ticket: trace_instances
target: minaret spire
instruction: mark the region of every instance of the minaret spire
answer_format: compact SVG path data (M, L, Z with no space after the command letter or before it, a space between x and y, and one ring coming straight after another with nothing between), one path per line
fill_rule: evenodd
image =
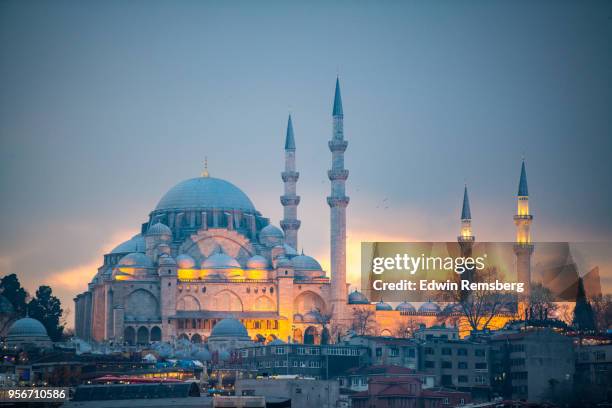
M514 222L517 228L516 238L516 242L514 246L514 251L516 256L517 280L525 283L527 288L524 293L525 297L529 294L529 290L531 275L531 257L534 247L531 243L530 228L532 223L533 217L530 213L529 206L529 200L525 162L523 158L521 169L517 198L517 213L514 217Z
M301 223L297 218L297 207L300 201L300 197L296 195L296 184L300 173L296 171L295 156L296 146L291 114L289 114L285 141L285 171L280 174L284 183L284 195L279 198L284 209L284 217L280 223L285 235L285 242L292 247L297 250L298 240L298 232Z
M348 177L348 171L344 167L344 153L349 143L344 139L343 126L343 113L339 77L336 81L333 109L332 113L333 123L332 139L327 143L332 154L332 166L328 173L331 184L331 193L327 200L330 210L330 248L331 270L331 302L333 317L337 319L342 319L347 301L346 270L346 210L349 200L345 193L345 183Z
M460 235L458 238L459 242L473 242L475 237L472 234L472 230L471 223L472 219L468 194L467 183L464 188L463 202L462 206L461 217L461 228Z

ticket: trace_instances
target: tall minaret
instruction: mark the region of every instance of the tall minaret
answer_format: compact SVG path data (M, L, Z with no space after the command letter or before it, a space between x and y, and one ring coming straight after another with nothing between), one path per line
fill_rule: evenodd
M331 276L331 305L333 309L333 317L337 319L342 318L344 309L347 302L346 269L346 208L350 200L345 194L345 183L348 177L348 171L344 167L344 153L349 143L344 139L343 128L343 113L339 81L337 77L333 109L333 133L328 145L332 155L332 167L328 172L328 176L331 182L331 194L327 199L330 209L330 225L331 229L330 242Z
M529 287L531 276L531 256L534 248L531 243L530 228L533 218L529 210L528 190L526 173L524 159L522 165L517 197L517 213L514 217L514 222L517 228L516 241L514 247L514 251L516 256L517 278L519 282L525 282L527 287L524 293L525 295L529 294Z
M280 221L280 225L284 232L285 236L285 242L292 247L297 250L298 246L298 233L301 223L297 218L297 207L300 201L300 197L296 195L296 183L299 177L299 172L296 171L295 156L295 141L291 115L289 115L286 134L285 145L285 171L281 173L282 179L284 183L284 195L279 198L284 209L284 218Z
M461 256L465 258L472 257L472 249L474 244L475 238L472 232L471 220L472 222L467 186L465 184L461 215L461 225L460 234L457 238L461 253ZM473 280L473 270L466 270L459 278L471 281Z

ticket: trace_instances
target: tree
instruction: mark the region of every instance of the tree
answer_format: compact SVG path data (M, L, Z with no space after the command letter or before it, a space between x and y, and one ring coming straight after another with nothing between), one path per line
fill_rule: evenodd
M351 328L356 334L361 335L367 335L372 333L373 327L375 323L374 316L375 312L368 308L353 308L354 313Z
M26 290L22 287L16 274L10 274L0 278L0 292L12 305L14 309L16 317L25 317L28 294Z
M578 278L578 286L576 298L576 305L574 309L574 315L572 324L577 331L582 332L590 332L595 330L595 319L592 307L587 299L582 278Z
M400 338L409 338L414 337L414 333L418 327L418 323L413 319L409 319L407 320L400 320L395 329L394 336Z
M525 319L533 319L544 320L548 318L550 312L554 312L558 307L554 301L554 296L551 291L540 283L532 284L528 300L530 305L528 305L530 316L525 316Z
M493 318L499 315L503 306L509 302L508 295L485 287L487 283L491 283L497 280L503 281L503 276L502 278L495 268L487 268L480 270L473 269L471 276L471 283L477 285L476 289L468 291L459 290L447 292L446 296L450 295L453 299L459 305L457 309L464 317L470 329L475 331L487 329Z
M63 310L62 310L60 300L52 294L52 289L48 286L43 285L38 288L36 295L30 302L28 306L28 310L30 317L37 319L45 326L48 334L52 341L61 341L64 327L60 322Z
M598 295L591 299L592 307L594 314L595 321L598 331L602 332L606 331L612 327L612 294L607 294L605 295Z
M328 327L332 319L332 313L324 313L321 309L317 308L310 312L314 315L316 323L321 326L321 344L328 344L330 341L330 332Z

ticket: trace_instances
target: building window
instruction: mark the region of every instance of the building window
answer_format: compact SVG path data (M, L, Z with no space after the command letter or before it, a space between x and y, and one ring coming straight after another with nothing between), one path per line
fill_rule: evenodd
M425 360L424 366L425 364L425 368L435 368L435 362L433 361L428 361L430 360L426 361Z
M444 405L448 405L449 403L449 398L445 397L446 398L443 398L442 402Z
M451 349L449 348L442 348L441 353L443 355L451 355Z
M430 347L426 347L424 351L425 351L425 355L433 355L434 353L434 349Z
M452 362L450 361L442 361L441 366L443 368L447 369L451 369L452 367Z
M467 369L468 367L468 366L467 362L459 362L458 365L458 369Z
M376 357L382 357L382 348L376 348Z
M283 347L277 347L276 350L276 354L285 354L285 348Z
M487 363L486 363L480 362L482 363L475 363L475 369L487 369Z
M269 290L270 294L273 294L274 292L274 288L272 287L271 286Z
M468 382L468 377L465 375L459 375L458 378L458 382L460 383L464 383Z
M483 349L476 349L475 352L475 356L480 357L484 357L485 355L485 350Z
M398 357L399 355L399 349L395 348L391 348L389 353L390 357Z
M250 293L250 289L248 286L246 289L246 293L249 294Z
M413 348L409 348L408 351L408 357L413 358L415 357L416 353L415 354L415 349Z
M457 355L462 356L467 356L468 352L467 354L467 349L465 348L460 348L458 349L457 350Z

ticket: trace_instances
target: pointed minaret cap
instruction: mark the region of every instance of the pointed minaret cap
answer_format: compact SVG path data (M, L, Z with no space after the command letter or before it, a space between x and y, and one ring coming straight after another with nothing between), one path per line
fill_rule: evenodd
M295 150L296 147L295 144L294 132L292 123L292 119L291 114L289 114L287 127L285 145L285 150Z
M337 77L336 85L335 89L335 93L333 109L333 116L343 116L343 112L341 96L339 80L339 77Z
M467 185L465 185L462 209L461 218L463 220L471 220L471 214L469 200L468 196Z
M528 189L526 171L525 166L525 162L523 159L522 163L520 179L518 191L518 196L521 197L527 197L528 195Z

